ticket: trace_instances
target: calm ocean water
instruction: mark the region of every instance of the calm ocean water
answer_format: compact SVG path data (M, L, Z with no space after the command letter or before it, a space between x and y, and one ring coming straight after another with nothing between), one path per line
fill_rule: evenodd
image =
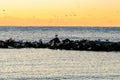
M120 80L120 52L102 52L82 51L73 51L59 50L39 49L0 49L0 80ZM24 40L35 41L41 39L46 42L53 38L55 34L58 34L61 40L62 39L69 38L74 40L78 39L84 39L95 40L99 39L103 40L108 39L111 41L120 41L120 28L91 28L85 27L87 28L80 28L74 27L68 28L60 27L56 28L52 27L16 27L0 27L0 40L5 40L10 38L10 37L16 40Z
M0 49L0 80L120 80L120 53L118 52L96 52L78 51L72 51L58 50L40 49Z
M104 40L109 39L111 41L120 41L120 28L96 28L98 27L94 28L84 27L85 28L81 27L68 27L70 28L66 27L0 27L0 38L1 40L5 40L11 38L15 39L16 40L22 40L35 41L41 39L44 41L48 41L53 38L55 34L58 34L60 39L71 38L69 39L78 40L76 39L80 40L82 39L97 40L99 39Z

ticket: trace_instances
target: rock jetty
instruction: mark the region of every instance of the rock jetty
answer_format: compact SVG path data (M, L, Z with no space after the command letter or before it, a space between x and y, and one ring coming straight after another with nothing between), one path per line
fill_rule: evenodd
M0 48L7 48L5 49L10 48L8 49L12 48L11 49L17 48L15 49L26 48L46 48L53 49L68 50L73 50L88 51L120 51L120 42L111 42L107 40L106 41L96 40L92 41L94 40L84 40L86 39L80 40L73 40L67 39L60 41L57 37L57 36L56 34L56 38L53 39L46 43L43 43L42 40L37 41L33 42L27 41L16 41L11 38L7 40L3 41L4 40L0 40Z

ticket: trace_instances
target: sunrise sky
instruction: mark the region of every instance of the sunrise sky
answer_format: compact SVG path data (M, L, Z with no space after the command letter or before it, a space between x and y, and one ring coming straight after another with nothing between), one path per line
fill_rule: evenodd
M0 26L120 26L120 0L0 0Z

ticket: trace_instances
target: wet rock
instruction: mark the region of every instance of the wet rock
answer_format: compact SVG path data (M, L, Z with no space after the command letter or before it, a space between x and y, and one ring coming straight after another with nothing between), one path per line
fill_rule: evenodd
M16 49L23 48L45 48L54 49L58 49L73 50L78 50L93 51L120 51L120 42L111 42L107 40L106 41L96 40L95 41L89 40L84 40L86 39L80 40L76 40L74 41L67 38L67 39L61 41L63 42L54 42L54 39L51 39L53 40L47 43L43 43L42 40L32 42L28 41L25 42L21 41L16 41L11 38L5 41L0 40L0 48L18 48Z

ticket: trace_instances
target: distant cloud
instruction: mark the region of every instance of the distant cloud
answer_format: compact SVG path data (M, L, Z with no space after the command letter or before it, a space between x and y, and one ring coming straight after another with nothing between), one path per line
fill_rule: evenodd
M7 10L4 9L1 11L5 12Z

